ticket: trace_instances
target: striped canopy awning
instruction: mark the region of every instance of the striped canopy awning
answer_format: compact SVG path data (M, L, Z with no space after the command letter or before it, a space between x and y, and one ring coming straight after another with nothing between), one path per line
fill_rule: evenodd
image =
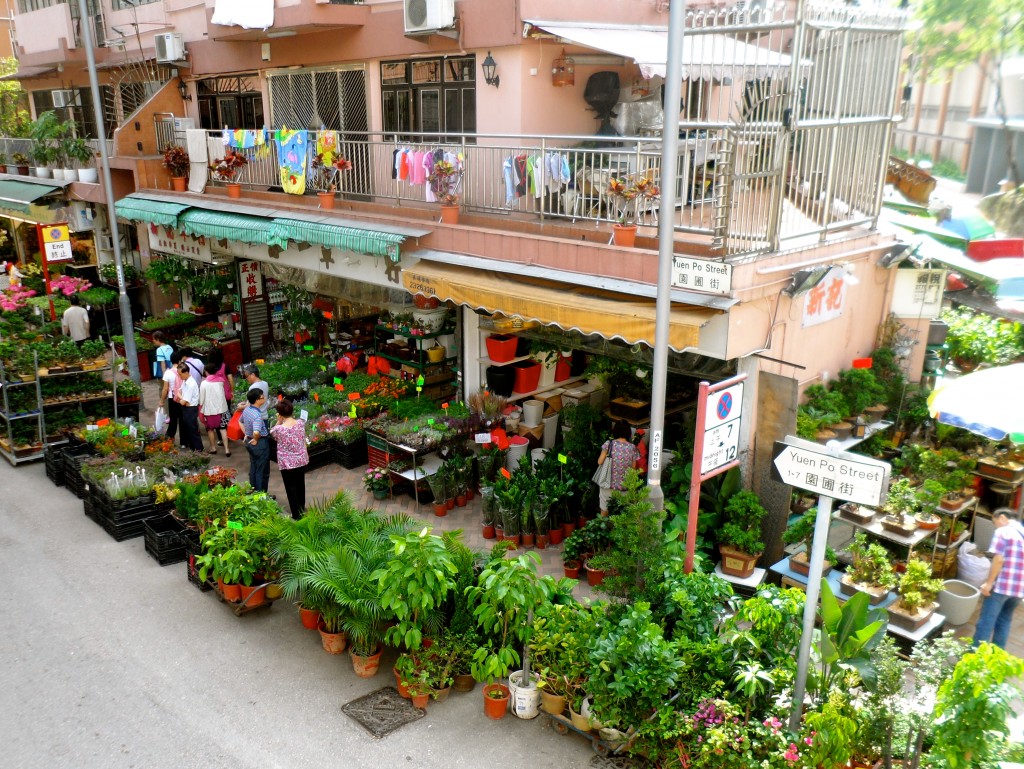
M166 227L177 228L179 214L191 207L189 205L175 202L159 201L138 197L130 196L115 202L115 212L118 217L132 221L148 223Z
M191 208L178 216L177 228L186 234L196 236L203 236L215 239L227 239L249 244L257 244L287 248L287 237L283 237L278 231L273 221L260 217L206 210L198 208Z
M304 242L330 248L337 248L375 256L387 256L397 260L398 250L406 236L399 234L284 218L277 218L272 221L275 233L285 241L289 240L299 243Z

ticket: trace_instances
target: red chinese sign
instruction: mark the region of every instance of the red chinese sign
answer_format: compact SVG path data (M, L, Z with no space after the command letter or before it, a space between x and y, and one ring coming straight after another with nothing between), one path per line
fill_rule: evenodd
M804 295L803 327L810 327L833 319L841 316L844 308L847 284L844 279L845 271L839 268L833 268L824 279Z
M239 268L241 279L241 297L243 301L254 301L261 300L264 294L264 288L260 262L254 261L246 261L240 263Z

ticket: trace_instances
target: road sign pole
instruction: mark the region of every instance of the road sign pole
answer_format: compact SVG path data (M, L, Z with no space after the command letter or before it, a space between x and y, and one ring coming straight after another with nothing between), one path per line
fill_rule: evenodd
M686 553L684 565L684 571L687 575L693 571L699 507L700 488L702 479L701 466L703 454L705 432L704 428L709 390L709 383L703 380L699 385L697 400L697 408L693 458L691 468L691 476L687 522L686 543Z
M803 628L798 657L798 668L794 685L793 702L789 725L792 732L798 732L801 718L810 658L810 647L813 636L819 598L825 551L830 523L833 499L829 497L819 496L811 549L809 556L809 569L803 621Z
M41 264L44 281L44 290L49 302L50 316L50 322L56 321L56 314L53 299L50 295L50 280L47 255L43 233L43 224L36 223L36 227L41 259Z

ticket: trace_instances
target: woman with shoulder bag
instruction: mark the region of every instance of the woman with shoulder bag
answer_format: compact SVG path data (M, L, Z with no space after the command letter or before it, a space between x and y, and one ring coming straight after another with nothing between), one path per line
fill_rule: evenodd
M613 424L612 439L604 443L597 463L598 469L593 479L600 487L599 501L600 515L608 516L608 505L612 491L621 491L627 471L633 467L640 457L639 451L631 441L632 431L630 426L625 420L618 420Z

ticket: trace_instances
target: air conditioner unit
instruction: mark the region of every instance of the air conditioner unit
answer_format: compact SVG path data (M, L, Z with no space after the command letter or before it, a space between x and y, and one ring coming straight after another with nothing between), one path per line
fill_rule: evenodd
M195 129L195 119L188 117L173 117L173 124L175 132L183 132L189 129Z
M185 49L181 33L159 33L155 37L156 60L160 63L167 63L185 60Z
M455 18L454 0L403 0L404 20L405 33L420 33L453 27Z
M53 107L58 108L63 108L71 106L75 106L76 100L76 93L72 90L56 90L52 92Z
M111 233L101 233L96 236L97 248L101 251L113 251L113 239Z

